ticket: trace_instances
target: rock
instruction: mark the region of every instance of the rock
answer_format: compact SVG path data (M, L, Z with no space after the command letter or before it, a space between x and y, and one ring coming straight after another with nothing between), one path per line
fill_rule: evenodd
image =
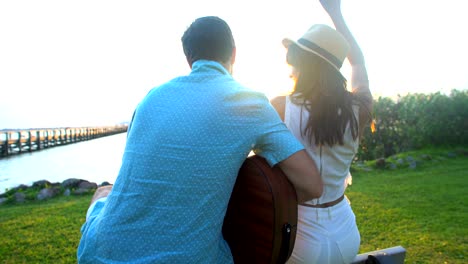
M79 189L97 189L97 187L98 187L96 183L94 183L87 181L83 180L78 186Z
M37 181L33 183L32 187L39 188L46 188L51 186L52 185L49 181L45 180L39 180L41 181Z
M74 189L73 194L78 195L80 195L92 192L92 189L85 189L79 188L75 190Z
M78 188L79 184L84 180L74 178L70 178L62 182L62 184L61 184L63 188Z
M64 192L63 195L66 196L70 196L71 192L70 189L67 188Z
M59 187L60 189L61 183L57 182L54 182L53 184L52 182L50 186L53 187Z
M16 192L14 195L14 199L17 203L21 203L25 202L26 196L25 194L20 192Z
M384 158L380 158L376 160L376 166L379 168L385 168L386 162Z
M100 186L106 186L111 185L109 182L105 181L103 182L102 182Z
M363 161L357 161L355 164L356 166L361 167L365 166L365 165Z
M457 154L453 152L448 152L447 155L449 158L453 158L457 156Z
M420 157L421 159L426 160L432 160L432 156L427 154L422 154Z
M411 156L407 156L406 159L407 162L410 163L416 160Z
M11 189L11 191L17 192L15 191L25 190L29 188L30 187L24 184L22 184L18 186Z
M54 187L52 188L47 188L41 189L39 193L38 192L37 197L36 195L37 200L42 200L51 198L57 196L60 192L60 188Z
M0 198L0 205L1 205L8 201L8 198Z
M417 162L415 161L413 161L409 163L409 168L412 169L416 169L417 165Z
M393 163L389 163L389 167L392 171L393 170L397 169L397 165Z

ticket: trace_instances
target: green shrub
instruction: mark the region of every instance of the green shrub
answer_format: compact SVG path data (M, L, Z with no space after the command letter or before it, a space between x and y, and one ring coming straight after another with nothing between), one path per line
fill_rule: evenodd
M374 114L376 131L372 133L369 128L364 131L364 135L362 139L357 159L362 160L371 160L383 157L388 157L397 153L419 149L430 146L438 147L449 146L468 146L468 90L463 91L453 90L449 95L445 95L438 92L431 94L409 94L396 100L381 97L374 101Z

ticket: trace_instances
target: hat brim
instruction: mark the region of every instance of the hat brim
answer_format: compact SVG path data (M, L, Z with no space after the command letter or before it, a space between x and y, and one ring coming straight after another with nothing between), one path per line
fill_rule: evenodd
M312 53L318 56L324 60L328 63L335 69L339 72L341 73L339 68L329 60L322 55L311 49L289 38L284 38L282 41L282 43L285 48L289 48L290 45L294 44L304 50Z
M285 48L289 48L289 46L293 43L295 43L295 41L292 41L294 40L288 38L284 38L282 41L282 43Z

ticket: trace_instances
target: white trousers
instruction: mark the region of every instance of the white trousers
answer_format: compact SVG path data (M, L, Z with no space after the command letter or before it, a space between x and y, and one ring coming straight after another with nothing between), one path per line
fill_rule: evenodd
M359 250L360 242L360 235L356 223L354 214L347 199L342 199L344 200L334 206L327 208L314 208L298 205L298 222L297 233L293 252L287 264L298 263L304 263L311 264L316 263L321 264L334 263L350 263L356 256Z

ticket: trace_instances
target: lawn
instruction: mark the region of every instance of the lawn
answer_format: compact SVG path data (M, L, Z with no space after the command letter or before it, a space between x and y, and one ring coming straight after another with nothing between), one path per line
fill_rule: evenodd
M468 236L468 159L466 155L457 155L453 152L427 150L400 155L393 160L405 160L404 164L399 165L400 168L368 171L363 169L357 169L353 174L353 185L348 188L347 194L351 201L361 234L361 253L394 246L400 245L407 249L406 263L466 263L465 255L468 250L467 242ZM416 161L416 168L410 169L406 162L409 156Z
M351 201L356 215L361 234L361 253L400 245L407 249L406 263L466 263L465 255L468 250L467 244L468 232L467 228L468 218L467 202L468 198L468 157L464 154L456 154L446 150L428 150L411 153L407 153L388 159L384 169L375 168L376 161L353 167L353 185L347 189L347 194ZM23 204L0 205L0 263L76 263L76 250L80 236L80 230L91 195L62 197L40 202L27 202ZM409 168L408 160L417 167Z
M24 204L16 205L4 205L0 206L0 262L5 264L10 263L76 263L76 249L78 245L80 237L80 228L85 219L85 213L92 195L84 195L86 196L62 197L50 200L46 202L28 202Z

